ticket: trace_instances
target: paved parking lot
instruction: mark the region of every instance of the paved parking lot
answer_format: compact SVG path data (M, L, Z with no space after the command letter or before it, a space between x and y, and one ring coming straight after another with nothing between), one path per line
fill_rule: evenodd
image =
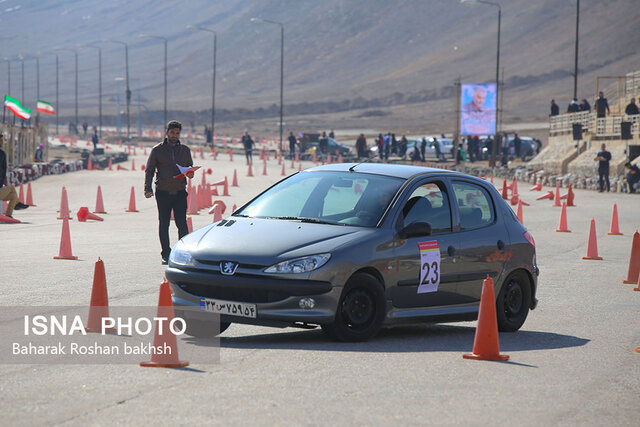
M463 360L461 355L472 350L476 322L398 327L383 330L374 340L364 343L334 343L319 330L275 329L234 324L221 336L220 364L193 364L187 369L147 369L134 365L0 365L0 398L4 424L53 424L76 425L99 424L141 425L146 424L336 424L597 425L636 425L640 419L640 355L633 350L640 345L640 293L619 282L626 277L633 233L640 227L640 196L575 191L577 207L569 209L568 224L573 233L556 233L560 211L548 201L534 201L540 193L529 192L527 183L519 183L522 199L532 204L524 209L524 223L536 240L539 266L539 305L519 332L500 334L501 351L512 357L505 363ZM95 260L104 260L111 306L155 305L163 271L160 261L155 200L142 197L144 155L136 156L137 171L85 171L41 178L32 184L35 206L15 214L24 224L0 225L1 306L30 305L49 306L88 305ZM219 156L217 161L195 159L195 163L214 170L208 183L238 174L239 187L230 187L231 196L222 198L229 208L247 201L258 192L280 179L281 166L271 159L267 176L262 176L262 164L257 161L253 177L247 177L244 157ZM82 206L95 207L97 185L101 185L107 213L104 222L70 223L72 248L79 261L52 260L59 250L61 222L56 219L62 185L67 189L72 213ZM586 253L590 218L595 218L601 262L581 260ZM607 236L613 204L617 202L622 236ZM195 229L210 223L213 218L204 210L192 219ZM125 213L132 185L135 189L138 213ZM286 160L286 173L294 172ZM172 243L178 233L171 228Z

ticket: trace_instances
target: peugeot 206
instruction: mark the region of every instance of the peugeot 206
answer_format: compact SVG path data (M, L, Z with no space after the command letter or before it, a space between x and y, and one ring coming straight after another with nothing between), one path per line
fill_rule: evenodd
M280 181L225 218L183 237L172 249L166 275L171 285L175 310L187 323L187 334L194 336L212 336L224 331L232 322L279 327L322 328L333 340L360 341L371 339L383 326L405 323L468 321L477 319L483 281L488 276L494 280L498 326L501 331L516 331L522 326L530 310L535 308L538 270L534 240L493 186L485 180L452 171L415 166L358 163L326 165L305 170Z

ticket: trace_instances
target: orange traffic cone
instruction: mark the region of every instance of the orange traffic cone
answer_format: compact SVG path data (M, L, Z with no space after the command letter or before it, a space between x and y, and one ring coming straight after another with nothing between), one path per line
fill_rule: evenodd
M91 156L89 156L88 161L87 170L93 170L93 168Z
M252 168L252 166L251 162L248 166L248 171L246 176L249 177L253 177Z
M519 196L516 194L511 198L510 202L513 207L519 203Z
M619 230L617 204L614 203L612 218L610 227L610 231L606 234L611 235L624 235Z
M267 164L266 160L267 159L263 160L263 169L262 176L267 175Z
M537 200L541 200L545 199L554 200L554 195L552 190L549 190L548 192L543 195L535 199Z
M627 279L622 281L622 283L629 284L636 283L632 280L640 275L640 234L637 230L633 236L632 243L632 247L628 271Z
M556 232L572 232L568 229L567 225L566 204L564 201L563 203L559 224L558 229L556 229Z
M132 159L131 170L134 171L136 170L135 165L135 159Z
M183 367L188 365L189 361L180 361L178 357L178 349L176 337L169 327L175 316L169 283L165 280L160 286L159 300L158 304L157 317L166 319L166 321L162 326L160 334L157 326L155 330L153 345L155 349L169 349L165 352L154 352L151 357L150 361L139 363L143 367Z
M237 172L235 168L234 171L233 178L231 186L236 187L240 186L238 185Z
M512 195L518 195L517 182L516 178L514 176L511 188L512 192Z
M542 189L542 184L540 183L538 183L531 187L529 191L541 191Z
M492 279L487 274L487 278L483 281L483 285L478 316L478 322L475 335L473 350L472 354L463 354L463 358L468 359L500 361L509 360L509 355L500 355L495 298Z
M235 203L232 208L232 213L233 213L237 210L237 206Z
M518 201L517 213L517 217L520 222L520 223L524 225L523 218L523 210L522 206L523 206L521 201Z
M301 162L299 162L298 167L298 168L299 173L302 169L301 168Z
M193 231L192 217L188 217L187 219L188 233L192 233Z
M503 198L504 200L508 200L508 190L506 180L506 178L503 178L502 199Z
M72 255L72 250L71 246L69 226L68 219L64 217L63 222L61 239L60 244L59 255L53 259L74 260L78 259L78 257Z
M21 183L20 182L19 191L19 202L24 204L25 203L24 194L23 184Z
M553 207L560 207L562 206L560 202L560 195L559 186L557 183L556 188L554 200L555 200Z
M230 156L230 162L233 162L233 153L231 149L229 149L228 152Z
M285 170L285 166L284 162L282 163L281 176L286 176Z
M589 237L588 242L587 255L581 259L592 260L603 260L603 258L598 256L597 243L595 221L593 218L591 221Z
M103 221L103 218L100 217L92 213L88 210L88 207L82 207L78 210L77 215L77 217L78 221L82 222L86 222L86 220L92 220Z
M226 176L225 177L223 187L223 192L222 196L230 196L229 189L228 180Z
M213 218L212 222L214 223L220 221L222 218L222 212L221 214L222 206L219 204L215 203L209 213L213 213Z
M134 190L134 186L132 186L131 189L130 197L129 208L125 211L128 212L138 212L138 210L136 208L135 197Z
M33 202L32 191L31 184L29 181L27 188L26 204L29 206L36 206Z
M575 195L573 192L572 188L572 184L569 184L567 196L567 207L574 207L576 206L574 203Z
M69 208L67 194L66 189L63 185L62 189L60 212L58 219L71 219L70 213L69 212Z
M20 223L22 222L14 218L1 214L0 215L0 223Z
M108 167L108 171L112 171L113 170L112 165L112 157L109 157Z
M87 325L84 331L95 333L102 333L102 319L109 316L108 298L104 263L99 257L95 264L93 284L91 296L89 313ZM105 328L104 332L116 332L116 328Z
M104 208L102 194L100 185L98 185L96 203L95 213L103 214L107 214Z
M635 291L640 291L640 275L639 273L637 283L637 287L632 289Z

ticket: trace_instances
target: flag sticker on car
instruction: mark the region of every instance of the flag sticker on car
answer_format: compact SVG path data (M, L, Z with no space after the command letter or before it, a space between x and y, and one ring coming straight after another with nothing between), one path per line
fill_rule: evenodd
M417 293L437 292L440 281L440 250L437 241L418 242L420 254L420 263L421 267L420 272L420 280Z

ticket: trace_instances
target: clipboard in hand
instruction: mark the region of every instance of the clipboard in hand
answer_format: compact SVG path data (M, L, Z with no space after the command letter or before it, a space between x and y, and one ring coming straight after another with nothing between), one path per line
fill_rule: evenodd
M201 167L200 166L184 167L181 166L176 164L181 173L173 177L173 179L179 179L185 177L188 173L193 172L194 172Z

